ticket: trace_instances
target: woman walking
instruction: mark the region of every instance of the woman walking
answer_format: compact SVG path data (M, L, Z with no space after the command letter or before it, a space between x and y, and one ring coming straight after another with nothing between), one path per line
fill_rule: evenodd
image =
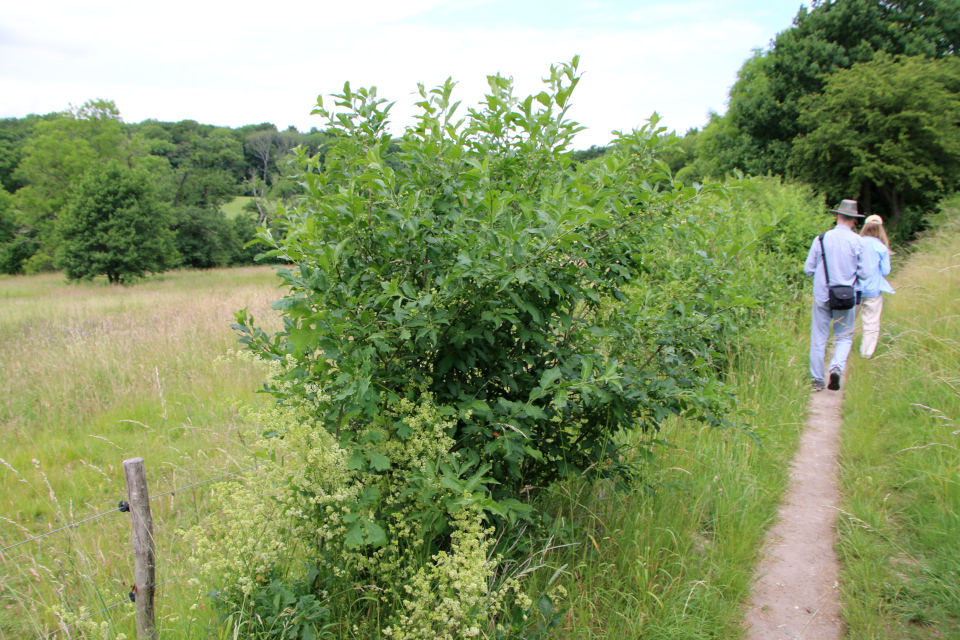
M881 216L871 214L865 221L860 234L863 250L864 263L867 267L867 277L861 282L862 290L861 314L863 333L860 349L860 355L867 359L873 356L878 341L883 299L882 293L895 293L884 278L891 272L889 243Z

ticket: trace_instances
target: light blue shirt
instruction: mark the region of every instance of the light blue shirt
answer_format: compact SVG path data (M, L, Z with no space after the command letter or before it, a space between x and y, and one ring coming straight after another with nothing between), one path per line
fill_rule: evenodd
M827 265L830 275L830 285L842 285L853 286L859 291L859 282L867 276L867 268L864 262L863 250L860 236L844 225L838 225L824 234L823 243L827 258ZM805 263L804 270L807 275L814 277L814 298L818 303L826 305L829 299L820 240L817 236L813 241Z
M890 274L891 269L889 249L877 238L870 236L861 237L865 266L866 264L868 275L860 281L860 286L863 298L870 298L879 296L883 293L895 293L884 277Z

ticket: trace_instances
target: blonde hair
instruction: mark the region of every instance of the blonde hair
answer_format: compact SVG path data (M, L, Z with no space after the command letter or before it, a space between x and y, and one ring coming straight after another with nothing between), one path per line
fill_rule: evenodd
M889 250L889 240L882 223L871 223L873 222L864 224L860 234L861 237L871 237L878 238Z

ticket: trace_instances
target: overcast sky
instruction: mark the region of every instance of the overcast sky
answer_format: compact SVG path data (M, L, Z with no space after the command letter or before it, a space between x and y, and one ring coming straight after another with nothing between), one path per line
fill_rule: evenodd
M574 95L571 116L588 128L577 137L577 148L608 142L611 130L638 127L656 110L668 127L682 131L705 123L709 110L724 112L727 92L744 60L790 25L801 4L800 0L698 0L668 3L657 0L332 0L214 3L207 0L170 0L150 3L113 0L9 2L0 15L0 118L58 111L93 98L114 99L125 121L194 119L204 123L232 126L264 122L306 130L324 125L319 117L309 115L318 94L337 93L348 79L354 87L376 85L380 95L397 103L393 111L394 133L410 121L418 81L433 86L450 76L459 82L456 96L474 106L483 95L487 73L513 76L522 95L538 92L551 64L580 54L583 78Z

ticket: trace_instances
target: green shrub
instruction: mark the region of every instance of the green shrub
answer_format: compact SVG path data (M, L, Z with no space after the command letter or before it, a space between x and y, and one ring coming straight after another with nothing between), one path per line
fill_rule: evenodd
M249 247L247 244L256 240L257 229L256 214L249 211L246 207L230 221L236 241L231 258L231 264L238 265L246 265L255 264L257 255L265 249L259 242Z
M55 257L51 253L49 249L42 247L38 247L21 263L23 273L30 275L54 271L57 267ZM21 255L26 255L29 251L29 247L21 247L19 250Z
M621 432L655 430L671 414L712 426L727 425L734 398L720 376L727 345L751 317L755 289L775 297L775 254L762 252L758 239L772 228L733 212L726 188L716 183L694 189L672 181L657 155L676 140L652 122L616 138L603 156L573 165L569 146L579 127L565 117L577 79L575 61L551 69L547 91L521 99L513 95L512 80L491 75L485 103L458 120L450 81L430 92L420 86L421 113L387 164L389 106L373 90L344 88L334 113L317 104L336 137L322 161L300 150L298 160L306 195L293 208L278 207L275 228L259 231L269 257L296 265L279 271L288 292L277 304L286 328L269 336L244 311L237 314L242 343L277 366L266 387L279 400L275 411L257 417L265 478L226 498L227 519L201 545L215 556L208 568L224 580L235 607L265 588L278 572L295 580L306 563L341 587L317 587L335 619L387 630L396 637L449 637L480 634L480 625L497 637L528 637L553 620L522 591L523 554L531 552L538 517L528 499L530 490L569 476L636 477L641 458L623 450Z
M16 275L23 272L23 266L36 252L38 248L38 243L28 239L19 239L4 244L0 244L0 274Z

